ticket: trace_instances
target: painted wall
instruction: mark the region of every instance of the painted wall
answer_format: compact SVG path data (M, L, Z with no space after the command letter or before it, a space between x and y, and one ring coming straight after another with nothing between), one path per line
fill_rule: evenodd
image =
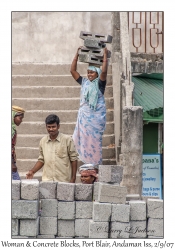
M79 45L83 45L83 40L79 38L80 31L87 31L95 33L103 34L107 34L111 35L111 12L12 12L12 62L22 62L64 63L70 63ZM110 45L107 45L108 49L110 49Z

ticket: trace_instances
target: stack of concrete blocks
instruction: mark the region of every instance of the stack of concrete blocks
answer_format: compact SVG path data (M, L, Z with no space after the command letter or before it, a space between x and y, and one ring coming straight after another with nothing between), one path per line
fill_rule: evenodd
M52 182L41 182L40 185L41 210L40 227L40 233L39 238L85 238L89 238L89 221L92 217L92 197L93 185L91 184L87 185L70 183Z
M66 183L50 181L51 182L38 182L38 180L30 180L12 181L12 238L64 238L119 238L163 238L163 200L149 198L141 201L139 194L127 195L126 187L121 186L123 167L114 165L99 166L99 182L95 182L94 184Z
M129 227L129 220L130 210L129 205L126 205L126 199L127 191L126 187L119 186L122 180L123 170L123 166L111 165L99 165L99 182L94 183L94 194L93 201L94 199L93 208L93 220L90 221L89 230L89 238L129 238L129 234L123 230L119 231L119 228Z
M146 202L142 200L131 200L130 202L129 200L130 210L130 231L129 229L130 234L130 238L146 238L147 236L147 224L146 207Z
M163 220L163 200L157 199L147 199L147 216L148 220L147 227L147 232L148 238L163 238L163 227L164 229Z
M38 213L39 203L39 181L34 179L32 180L21 180L23 181L13 180L12 183L12 237L15 238L31 238L29 237L35 238L39 233L39 217Z
M102 65L103 59L103 54L104 56L103 50L106 46L105 42L106 43L112 43L112 36L108 35L98 34L89 32L81 31L80 34L80 38L84 40L84 45L79 51L79 61L81 62L98 65ZM108 50L107 58L110 58L111 56L111 52L109 51Z

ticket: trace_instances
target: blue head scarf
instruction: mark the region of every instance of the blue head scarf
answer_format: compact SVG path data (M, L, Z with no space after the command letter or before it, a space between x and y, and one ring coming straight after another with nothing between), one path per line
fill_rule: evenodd
M96 78L92 81L87 89L84 94L85 100L90 103L89 104L90 108L96 110L96 107L98 99L98 92L99 88L98 81L101 73L101 69L97 67L93 66L89 66L88 69L94 71L98 73L98 74L97 78Z

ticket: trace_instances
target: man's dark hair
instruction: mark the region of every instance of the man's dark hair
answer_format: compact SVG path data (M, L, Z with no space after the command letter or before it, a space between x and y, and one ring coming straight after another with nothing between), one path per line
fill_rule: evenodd
M59 125L60 121L59 117L56 115L52 114L48 116L47 116L45 120L46 125L49 124L57 123L55 124Z

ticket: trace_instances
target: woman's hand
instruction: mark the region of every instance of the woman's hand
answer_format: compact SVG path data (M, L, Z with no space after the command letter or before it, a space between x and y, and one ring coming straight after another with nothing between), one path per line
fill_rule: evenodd
M106 55L106 57L108 52L107 47L106 47L102 50L104 50L104 55Z
M79 52L79 48L80 49L84 46L79 46L77 50L77 54Z

